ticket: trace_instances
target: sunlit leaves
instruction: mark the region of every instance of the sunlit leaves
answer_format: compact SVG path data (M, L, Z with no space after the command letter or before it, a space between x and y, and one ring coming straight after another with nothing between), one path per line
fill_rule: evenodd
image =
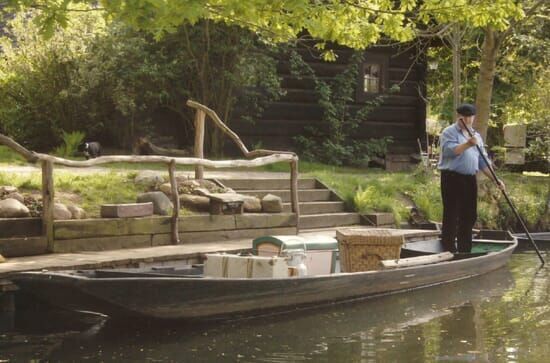
M21 8L30 6L42 8L43 12L39 19L43 32L50 35L56 24L66 25L67 20L66 11L85 3L104 13L107 18L120 20L135 28L152 32L158 38L167 33L174 32L181 24L194 24L201 19L206 19L247 28L257 33L267 42L285 42L296 38L306 30L311 36L355 48L362 49L378 41L383 37L400 41L413 40L419 24L460 22L477 27L491 26L497 29L506 27L510 19L516 19L523 15L521 4L513 0L405 0L398 2L387 0L352 0L348 1L334 0L317 1L303 0L102 0L67 0L43 1L9 0L8 4Z

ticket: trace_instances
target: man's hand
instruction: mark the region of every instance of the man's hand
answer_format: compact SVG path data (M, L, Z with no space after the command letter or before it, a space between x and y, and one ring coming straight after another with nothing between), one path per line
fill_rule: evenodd
M506 189L505 183L500 179L497 178L496 181L497 185L500 190L505 191Z
M476 137L472 137L468 139L467 142L469 146L473 146L477 145L478 141Z

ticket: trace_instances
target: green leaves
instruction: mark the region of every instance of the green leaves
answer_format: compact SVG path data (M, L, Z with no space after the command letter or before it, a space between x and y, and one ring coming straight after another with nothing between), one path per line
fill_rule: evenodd
M398 2L386 0L367 0L345 1L333 0L321 1L299 0L134 0L101 0L97 7L97 0L65 0L49 1L9 0L8 5L17 8L38 7L44 12L38 21L44 34L50 36L57 25L67 26L67 14L86 3L96 11L101 11L107 19L120 21L140 30L153 33L158 40L165 34L174 32L183 24L195 24L202 19L244 27L258 34L267 42L285 42L294 39L305 30L315 38L331 41L357 49L363 49L385 37L399 41L413 40L419 24L460 22L477 27L491 26L502 30L511 19L523 17L521 3L513 0L405 0Z

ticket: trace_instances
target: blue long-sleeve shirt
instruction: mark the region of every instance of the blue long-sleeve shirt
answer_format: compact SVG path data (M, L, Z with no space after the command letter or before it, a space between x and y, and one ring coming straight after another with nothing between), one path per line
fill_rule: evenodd
M455 155L454 150L457 146L466 142L470 138L464 135L458 125L454 123L443 130L440 137L440 157L438 165L438 170L447 170L466 175L475 175L478 171L483 169L488 166L480 155L476 147L471 147L467 149L459 155ZM483 141L479 133L474 130L474 135L478 142L477 144L481 149L488 161L487 154L484 147Z

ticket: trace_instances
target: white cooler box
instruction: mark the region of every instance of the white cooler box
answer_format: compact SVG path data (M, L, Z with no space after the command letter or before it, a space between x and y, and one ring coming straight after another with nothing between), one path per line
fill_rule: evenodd
M286 259L281 257L242 256L231 254L213 253L215 254L206 254L206 259L204 262L204 276L211 277L236 278L281 278L289 276L289 268Z
M322 235L317 236L309 236L306 238L299 236L265 236L257 238L253 240L253 250L260 256L280 256L285 254L285 251L294 250L303 250L306 255L307 276L329 274L339 271L338 260L338 243L336 239Z

